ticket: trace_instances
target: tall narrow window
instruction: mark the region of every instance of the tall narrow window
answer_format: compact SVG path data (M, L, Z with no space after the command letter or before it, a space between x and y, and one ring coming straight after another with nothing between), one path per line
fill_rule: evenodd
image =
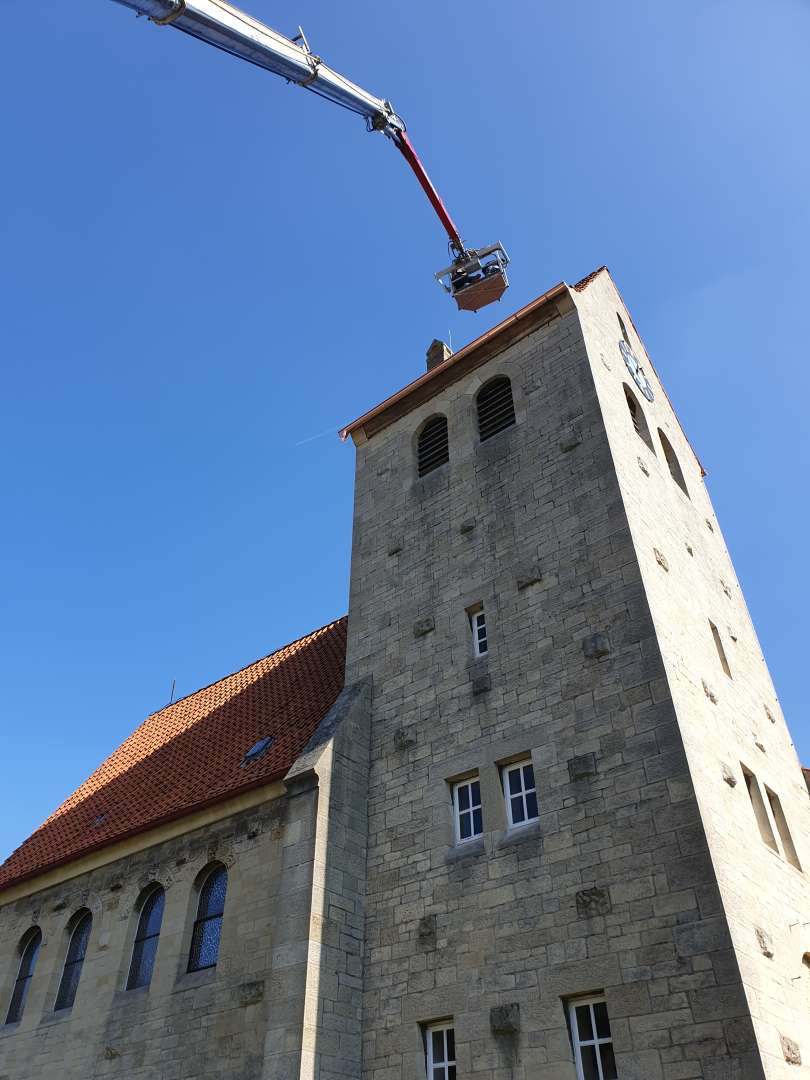
M161 926L165 902L165 893L162 887L157 885L148 892L141 907L126 988L130 990L149 985L151 981Z
M482 442L514 424L516 419L510 380L504 376L498 376L486 384L478 393L477 402L479 437Z
M197 916L194 924L188 966L188 972L214 967L217 963L227 885L227 870L221 865L213 868L206 877L200 891Z
M510 828L522 826L538 819L538 808L533 765L528 759L503 767L502 773L504 793L506 802L508 824Z
M86 910L74 916L75 925L71 935L64 967L54 1007L55 1011L73 1007L92 927L92 914Z
M643 410L636 396L627 384L623 384L624 394L634 429L639 436L653 453L655 453L654 446Z
M24 935L19 947L20 963L12 994L11 1000L5 1022L9 1024L19 1022L22 1017L29 987L33 974L42 939L41 929L34 927Z
M743 773L749 796L760 833L762 841L774 851L778 851L778 846L775 839L756 777L742 765Z
M617 1080L617 1072L606 1002L602 997L573 999L569 1004L571 1029L578 1080Z
M678 485L688 498L689 494L685 481L678 459L667 437L659 427L658 432L659 438L670 473L672 478Z
M419 434L417 441L417 467L419 478L433 471L449 461L448 423L446 416L435 416L427 421Z
M620 327L623 338L626 344L629 346L631 345L625 324L620 314L617 311L617 317Z
M479 778L475 777L453 784L453 800L456 840L460 843L468 842L483 834L482 809Z
M709 621L709 623L720 662L725 674L730 678L732 677L730 668L721 638L718 630L716 626L713 622Z
M449 1020L445 1022L427 1027L425 1031L427 1074L428 1080L456 1080L456 1062L454 1028Z
M773 819L776 825L781 843L784 857L795 867L801 871L801 865L798 857L781 803L777 795L765 786L766 795L769 803Z
M482 605L477 605L467 611L472 637L472 648L474 657L479 657L488 653L488 638L485 614Z

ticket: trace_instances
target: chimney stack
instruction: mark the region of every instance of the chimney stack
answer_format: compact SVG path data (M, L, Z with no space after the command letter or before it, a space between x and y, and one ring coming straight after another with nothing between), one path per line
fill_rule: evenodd
M452 355L452 351L446 343L435 338L426 352L427 371L429 371L447 359Z

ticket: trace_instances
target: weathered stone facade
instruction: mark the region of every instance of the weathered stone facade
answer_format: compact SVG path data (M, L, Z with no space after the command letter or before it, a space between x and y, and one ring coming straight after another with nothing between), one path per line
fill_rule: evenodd
M801 1071L780 1048L780 1034L799 1042L810 1028L800 960L809 947L810 893L804 876L760 843L739 764L758 770L781 798L798 848L810 858L810 811L800 769L780 715L776 699L693 455L635 334L632 343L653 381L654 404L643 403L651 430L665 429L685 471L692 501L676 487L659 448L652 452L634 428L622 384L633 384L619 350L620 322L633 325L607 273L580 292L567 290L536 313L523 336L414 408L359 430L347 678L373 677L363 1078L409 1080L424 1076L423 1026L453 1017L459 1076L572 1080L575 1075L564 1004L569 996L605 992L621 1080L797 1076ZM534 764L540 811L538 824L509 832L498 767L528 753ZM477 437L475 395L481 386L500 373L511 379L518 422L482 444ZM454 845L450 782L474 773L480 777L485 835L471 844ZM413 449L421 426L437 412L449 418L450 463L420 479ZM486 611L491 648L486 658L472 659L466 610L479 602ZM728 634L735 680L723 675L709 629L710 618ZM772 958L763 957L753 933L758 922L780 942ZM493 1009L520 1015L508 1032L492 1025ZM742 781L733 790L722 780L726 763ZM719 689L715 705L702 690L703 680ZM751 732L769 743L763 755Z
M575 288L559 287L455 358L435 348L429 377L354 426L357 471L346 688L284 781L0 893L0 1010L8 1008L22 934L37 923L45 936L22 1022L0 1028L0 1080L192 1080L425 1080L425 1025L453 1020L458 1076L487 1080L577 1080L566 1005L582 995L605 995L620 1080L779 1080L810 1075L810 891L803 868L810 864L810 798L697 463L608 273L601 272ZM229 869L220 961L212 971L185 973L200 874L214 859ZM166 887L166 909L150 988L124 992L141 893L153 881ZM95 922L75 1005L68 1013L52 1011L71 914L86 905ZM495 375L510 379L517 422L482 443L477 435L476 394ZM509 828L502 769L531 758L540 814L532 824ZM483 834L459 844L453 825L452 784L475 777L480 783ZM420 429L438 413L448 418L449 462L419 478L416 449ZM618 344L623 339L642 362L655 394L648 403L628 372ZM474 655L469 612L485 611L488 652ZM665 444L678 459L685 493L665 460ZM780 831L788 823L795 859Z

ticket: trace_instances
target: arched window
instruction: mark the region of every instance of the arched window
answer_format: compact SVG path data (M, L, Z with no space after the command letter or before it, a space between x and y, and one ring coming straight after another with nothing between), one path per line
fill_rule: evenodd
M149 985L152 975L158 943L165 902L165 891L160 885L150 887L142 901L130 967L125 989L130 990Z
M85 910L74 915L74 928L71 935L64 967L54 1007L55 1010L70 1008L74 1003L83 964L92 927L92 915L89 911Z
M37 927L32 927L21 939L19 946L20 963L6 1019L7 1024L19 1022L22 1018L26 998L42 939L41 930Z
M498 376L483 386L477 396L477 404L479 435L481 442L486 440L503 430L515 424L515 414L511 384L506 376Z
M631 345L630 341L625 324L620 314L617 311L617 317L620 327L623 338L626 344L629 346Z
M433 471L449 461L448 423L445 416L438 415L433 417L426 422L418 436L417 445L417 465L419 478Z
M643 409L636 396L627 384L623 384L624 392L628 408L635 431L653 453L655 453L654 446Z
M658 433L661 444L670 473L672 477L687 497L689 497L689 493L684 478L678 459L667 437L659 427Z
M189 972L210 968L216 965L220 943L221 927L227 888L227 872L224 866L217 865L208 872L200 890L197 916L193 928L188 967Z

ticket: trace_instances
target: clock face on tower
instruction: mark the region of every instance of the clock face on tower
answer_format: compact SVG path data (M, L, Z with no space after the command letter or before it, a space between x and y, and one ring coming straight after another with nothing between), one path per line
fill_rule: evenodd
M648 401L652 402L654 398L654 393L651 385L634 353L625 340L619 340L619 347L626 366L636 384L644 396Z

